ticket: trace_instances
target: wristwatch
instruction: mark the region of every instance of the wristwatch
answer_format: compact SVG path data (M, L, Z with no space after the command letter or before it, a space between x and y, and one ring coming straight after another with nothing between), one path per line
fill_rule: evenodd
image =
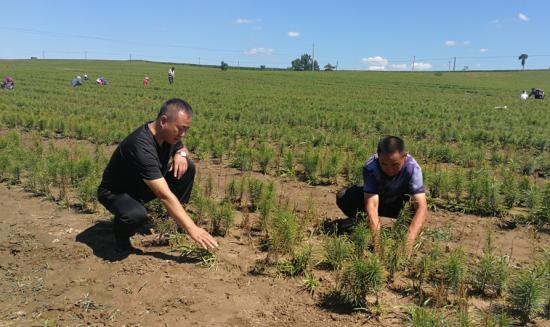
M181 157L186 158L187 158L188 155L187 154L185 151L180 151L178 152Z

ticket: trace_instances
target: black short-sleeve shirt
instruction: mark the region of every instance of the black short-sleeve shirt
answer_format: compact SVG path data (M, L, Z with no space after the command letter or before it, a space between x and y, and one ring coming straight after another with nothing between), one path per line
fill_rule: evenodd
M111 158L103 174L103 178L100 187L108 190L114 193L140 193L148 188L142 180L153 180L163 177L168 171L170 159L176 151L183 147L180 141L175 144L170 144L166 142L159 146L148 126L148 122L135 130L120 143L113 153Z

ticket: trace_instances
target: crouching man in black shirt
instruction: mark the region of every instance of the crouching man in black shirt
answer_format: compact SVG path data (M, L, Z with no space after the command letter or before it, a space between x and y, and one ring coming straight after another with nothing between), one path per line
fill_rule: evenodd
M115 150L103 174L103 178L98 190L98 199L114 216L114 232L118 252L128 252L133 249L129 239L147 219L147 213L144 204L156 198L160 200L176 223L187 231L190 237L205 249L218 247L216 240L205 230L197 226L188 215L181 204L189 202L195 174L195 166L187 156L187 151L180 142L192 124L192 108L187 102L175 98L165 102L162 106L156 120L145 124L138 128L122 141Z

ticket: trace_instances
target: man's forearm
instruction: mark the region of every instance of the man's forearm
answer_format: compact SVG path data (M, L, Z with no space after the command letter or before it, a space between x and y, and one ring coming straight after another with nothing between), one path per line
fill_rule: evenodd
M419 207L416 211L410 225L407 237L407 241L412 244L416 239L420 233L425 222L426 222L427 218L427 208L423 207Z
M178 200L175 195L171 194L164 197L159 198L167 210L169 214L174 220L178 225L187 230L191 228L196 226L192 219L189 217Z

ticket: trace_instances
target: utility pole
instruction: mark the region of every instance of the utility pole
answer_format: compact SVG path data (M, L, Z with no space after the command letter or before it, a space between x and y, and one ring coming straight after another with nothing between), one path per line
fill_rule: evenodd
M454 57L453 62L453 73L455 71L456 63L456 57Z
M45 52L46 51L42 50L42 59L45 59Z
M451 62L449 59L448 63L448 67L449 65L448 70L449 72L451 69Z
M315 55L315 45L313 42L312 47L312 71L314 71Z
M84 55L85 53L85 60L87 60L87 51L85 51Z
M338 70L338 61L337 59L336 66L336 70Z
M130 64L132 61L132 55L133 54L129 53L129 58Z
M198 60L198 65L202 64L201 63L201 59L199 55Z
M412 67L411 66L411 71L414 71L415 65L415 56L413 56Z

